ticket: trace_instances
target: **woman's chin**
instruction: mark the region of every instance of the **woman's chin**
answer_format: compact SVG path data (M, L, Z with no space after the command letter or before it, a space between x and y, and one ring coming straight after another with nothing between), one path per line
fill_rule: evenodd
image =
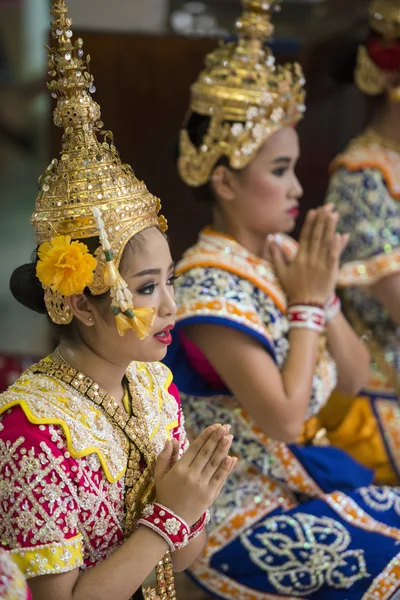
M291 233L294 229L295 228L297 219L293 216L288 214L286 220L285 218L285 223L282 228L281 233Z
M162 361L165 357L169 346L159 342L153 338L148 345L145 352L143 353L143 357L138 360L144 362L158 362Z
M152 339L148 339L138 345L136 344L135 350L130 354L129 358L129 362L159 362L163 360L167 354L168 346L163 344L162 344L153 338Z

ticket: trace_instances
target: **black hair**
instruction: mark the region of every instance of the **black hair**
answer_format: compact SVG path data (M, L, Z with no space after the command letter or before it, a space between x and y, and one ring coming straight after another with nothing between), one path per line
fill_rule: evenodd
M38 247L32 254L31 262L21 265L14 270L11 276L9 286L13 297L21 304L27 308L41 314L47 315L47 310L45 304L43 287L36 274L36 267L39 259L38 254ZM69 325L57 325L52 323L54 333L56 338L75 336L76 330L76 324L74 319ZM109 300L109 292L98 295L93 295L87 286L83 293L93 301L99 304ZM99 237L93 237L80 240L88 247L90 253L94 255L100 244ZM129 240L127 247L133 248L136 252L140 252L142 248L141 231ZM122 263L124 253L121 260Z
M356 83L354 78L357 61L358 49L361 44L365 44L374 39L382 39L382 35L369 28L367 35L361 36L357 39L353 39L345 41L341 40L341 44L335 50L329 64L329 73L332 80L339 85L348 85ZM363 94L364 100L366 104L366 113L368 123L378 110L382 108L386 98L384 92L376 96L371 96Z
M210 122L210 118L196 113L192 113L187 123L186 127L190 140L196 148L200 148L203 142L203 140L208 130ZM196 201L212 206L217 202L210 181L207 181L206 183L198 187L193 187L192 190L193 195ZM239 173L241 171L230 166L228 157L222 156L215 164L214 168L221 165L226 167L235 173ZM179 152L177 148L176 154L176 158L178 158Z

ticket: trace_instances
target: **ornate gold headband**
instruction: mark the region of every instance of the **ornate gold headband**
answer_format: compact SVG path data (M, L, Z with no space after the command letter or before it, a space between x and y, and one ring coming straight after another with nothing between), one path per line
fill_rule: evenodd
M96 90L89 68L90 56L84 57L82 38L73 42L72 24L64 0L51 0L52 36L55 40L55 47L49 48L48 67L51 80L48 84L52 97L58 100L54 113L54 124L64 129L60 159L54 159L39 180L40 189L31 221L36 231L37 243L41 245L37 272L45 290L45 301L50 316L55 323L67 324L73 319L66 300L66 292L79 293L87 286L95 296L106 292L112 284L104 279L107 260L105 251L100 246L96 252L95 261L91 263L86 245L72 242L100 236L98 219L100 213L112 252L114 263L117 269L124 249L130 238L144 229L153 226L166 230L166 220L158 214L161 206L159 200L149 193L144 182L138 180L130 166L122 163L113 142L112 132L104 130L99 106L91 96Z
M242 168L249 164L266 139L280 128L297 123L302 117L305 110L304 76L299 64L276 66L272 50L264 44L273 36L274 28L271 19L272 12L280 7L280 0L242 0L243 14L236 24L237 42L224 43L206 57L205 67L191 88L190 112L210 118L209 125L201 145L198 149L190 139L186 126L181 130L178 166L180 176L190 186L197 187L207 182L217 161L223 156L227 157L232 168Z

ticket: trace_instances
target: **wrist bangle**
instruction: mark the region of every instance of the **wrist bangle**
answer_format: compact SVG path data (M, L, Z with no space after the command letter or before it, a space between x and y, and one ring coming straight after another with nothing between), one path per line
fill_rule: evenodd
M337 295L333 293L328 300L325 306L325 319L327 323L329 322L339 314L341 310L341 304L340 300Z
M292 329L299 328L312 330L318 333L322 333L324 331L325 321L325 311L321 308L302 304L298 304L290 307L288 311L289 328Z
M325 309L325 305L320 303L314 302L297 302L293 303L289 303L288 305L288 309L289 308L296 306L302 306L319 308L319 309L323 310Z
M197 537L204 529L209 522L210 520L210 514L208 509L202 516L190 529L189 537L189 541L191 541Z
M189 536L191 529L189 525L181 518L172 511L161 504L156 502L145 507L142 513L142 517L138 521L138 526L142 525L151 529L160 535L167 542L171 552L185 547L190 541Z

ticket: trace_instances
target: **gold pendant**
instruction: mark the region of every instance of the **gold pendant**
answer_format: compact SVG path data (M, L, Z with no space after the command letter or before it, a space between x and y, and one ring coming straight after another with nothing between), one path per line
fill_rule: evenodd
M144 599L145 600L160 600L160 596L158 596L156 590L149 587L150 588L143 588L142 591Z

